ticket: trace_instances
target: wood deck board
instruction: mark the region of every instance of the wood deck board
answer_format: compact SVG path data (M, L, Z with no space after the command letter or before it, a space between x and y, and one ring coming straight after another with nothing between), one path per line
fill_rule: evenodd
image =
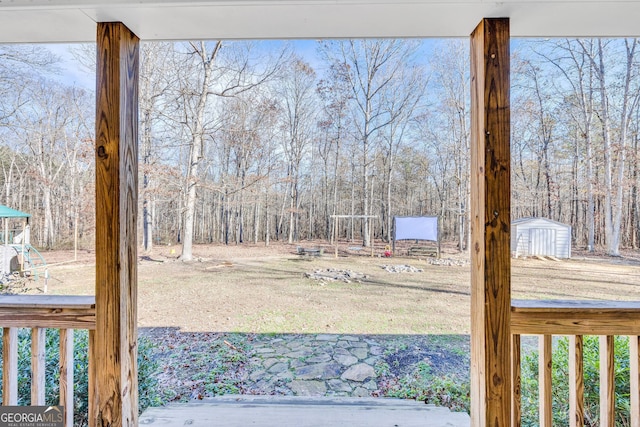
M593 335L640 335L640 301L567 301L563 300L541 301L535 301L513 300L511 310L511 332L515 334Z
M572 300L517 300L513 299L511 304L512 306L512 312L538 312L565 311L569 310L574 311L591 311L596 310L599 312L614 312L618 313L622 311L634 312L640 310L640 301L616 301Z
M21 308L25 309L32 308L61 309L79 309L77 310L95 309L95 296L77 296L55 295L2 295L0 298L0 309L15 308Z
M368 427L400 425L404 427L420 426L425 427L467 427L471 424L467 413L453 413L446 409L418 402L393 399L349 399L277 397L271 396L238 398L209 399L203 402L168 405L164 407L147 409L141 416L139 421L140 425L148 425L169 427L176 426L202 426L223 425L227 427L244 427L254 425L265 427L324 427L330 425L348 425L352 427Z

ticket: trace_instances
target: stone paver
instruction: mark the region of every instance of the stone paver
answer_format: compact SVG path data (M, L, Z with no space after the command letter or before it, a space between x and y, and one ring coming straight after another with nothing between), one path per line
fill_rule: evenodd
M358 362L358 358L348 354L337 354L333 357L337 362L345 366L350 366Z
M253 345L253 353L251 359L248 389L262 390L269 385L277 383L279 392L286 395L305 396L370 396L377 390L375 365L383 356L383 345L372 339L348 335L313 334L309 335L288 335L286 339L270 337L260 337Z
M369 356L370 352L368 348L354 348L350 350L351 354L360 360L364 360L365 359Z
M352 366L343 373L341 377L344 380L346 380L358 382L362 382L369 378L373 378L376 376L375 371L373 367L365 363L362 363Z

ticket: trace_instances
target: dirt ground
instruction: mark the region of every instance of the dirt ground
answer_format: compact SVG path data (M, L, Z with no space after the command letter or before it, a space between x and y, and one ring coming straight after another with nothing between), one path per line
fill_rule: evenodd
M431 265L426 258L379 257L384 249L377 249L374 258L358 253L334 258L331 247L321 257L301 256L296 253L296 246L276 243L266 247L262 245L225 246L215 245L194 247L195 262L186 263L179 260L180 246L157 247L149 256L141 254L139 264L138 315L140 327L176 327L184 331L205 332L400 334L469 334L470 274L467 255L446 248L441 257L461 265ZM629 252L619 259L577 252L572 260L553 261L533 258L512 260L512 289L514 298L539 299L587 299L640 300L640 254ZM49 265L48 294L92 294L94 290L95 254L83 250L75 263L73 251L58 251L43 254ZM364 276L360 281L342 282L324 282L305 277L305 273L327 269L351 271ZM380 266L407 264L424 271L414 273L389 273ZM44 279L41 275L27 286L31 292L43 292ZM304 243L305 247L316 247L310 243Z

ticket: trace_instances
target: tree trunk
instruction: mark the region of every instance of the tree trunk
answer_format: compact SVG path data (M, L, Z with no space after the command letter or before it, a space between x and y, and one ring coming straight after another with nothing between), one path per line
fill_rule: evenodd
M187 195L184 219L184 230L182 251L181 258L182 261L191 261L193 258L192 251L197 195L196 189L199 177L199 166L203 153L205 112L209 95L209 88L211 84L212 71L217 54L222 46L222 42L217 42L213 51L210 57L208 56L205 44L201 42L199 51L197 52L201 59L204 73L197 104L195 110L195 114L190 144L190 148L189 163L187 175Z
M289 221L288 240L288 244L292 244L294 240L294 230L295 222L294 224L295 219L294 214L295 204L294 206L295 200L295 183L296 182L292 181L290 185L290 191L289 196L290 200L289 207ZM296 178L291 178L293 180Z
M613 194L612 161L611 135L607 91L606 84L603 47L602 40L598 39L598 67L597 71L600 88L600 116L602 124L604 159L604 172L605 186L604 203L605 239L607 250L607 254L614 256L618 254L617 248L614 241L613 234L612 199Z
M269 246L270 242L270 221L269 198L269 193L268 188L267 186L267 191L265 191L265 225L264 232L265 246Z
M143 123L142 144L142 155L143 177L142 193L143 207L142 219L143 229L143 250L148 253L152 251L153 243L153 235L151 211L150 206L150 171L149 171L151 151L151 125L150 127L151 118L148 110L144 115Z
M51 202L51 188L46 185L43 189L43 208L44 212L43 243L47 249L51 249L53 245L53 218Z
M628 38L625 40L626 56L626 72L623 96L623 104L620 119L620 125L618 149L618 155L616 165L617 173L616 192L616 196L612 214L613 218L612 231L612 247L609 255L619 256L619 247L621 242L622 220L624 184L624 176L626 161L626 149L628 130L630 118L629 115L629 109L630 105L636 104L638 95L634 94L634 99L630 99L630 87L632 76L632 71L634 67L635 51L637 44L637 40L633 39L630 46Z
M369 206L370 202L369 187L369 130L371 106L370 100L367 98L367 107L364 118L363 131L363 139L362 143L363 147L363 173L362 177L363 183L363 210L362 214L365 215L362 222L363 244L364 247L370 247L369 218L365 216L369 214Z
M636 161L632 163L633 172L632 170L631 206L630 219L631 247L634 249L638 249L640 242L640 205L638 195L639 178L638 169L638 161L640 161L640 154L638 150L639 146L638 141L639 137L636 133L634 137L633 152L636 157Z
M391 243L393 237L392 234L392 207L391 209L392 202L391 179L393 168L393 155L391 155L389 159L389 166L387 170L387 180L386 184L387 188L386 195L386 234L387 242Z

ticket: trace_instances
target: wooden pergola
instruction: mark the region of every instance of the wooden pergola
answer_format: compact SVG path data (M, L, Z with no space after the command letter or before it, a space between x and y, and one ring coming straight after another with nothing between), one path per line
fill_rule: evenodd
M0 42L97 42L96 125L95 147L96 163L96 256L95 331L90 334L92 362L90 377L90 426L137 426L137 266L136 220L137 216L139 39L152 40L255 38L440 37L467 37L471 34L471 105L472 291L472 425L499 427L511 425L511 362L510 217L510 91L509 39L513 36L640 36L640 1L570 0L504 0L496 3L483 0L438 1L432 0L301 0L292 2L279 0L111 0L16 0L0 2Z

